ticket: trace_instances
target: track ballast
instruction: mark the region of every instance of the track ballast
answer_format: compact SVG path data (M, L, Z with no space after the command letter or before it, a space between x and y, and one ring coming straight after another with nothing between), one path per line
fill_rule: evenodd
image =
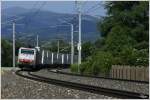
M149 98L149 95L138 93L126 91L119 90L113 89L104 88L96 86L94 86L83 84L71 82L65 81L54 79L44 77L37 75L35 75L30 72L26 72L26 75L21 74L26 71L24 71L18 70L20 71L16 71L16 74L22 77L33 80L46 83L52 84L59 85L72 88L81 90L88 91L94 93L102 94L111 96L121 98L128 98L141 99L145 99Z
M59 70L53 71L49 69L48 71L53 73L57 73L61 74L70 75L84 77L88 77L92 78L105 79L113 80L124 81L131 82L142 83L149 84L149 82L147 81L142 81L134 80L122 79L114 78L102 77L98 76L86 75L77 74L73 73L65 72Z

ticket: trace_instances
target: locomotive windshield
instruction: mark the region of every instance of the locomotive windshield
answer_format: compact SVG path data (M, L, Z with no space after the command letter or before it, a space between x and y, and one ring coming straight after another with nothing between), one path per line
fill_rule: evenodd
M34 54L34 50L25 49L21 49L21 53L26 54Z

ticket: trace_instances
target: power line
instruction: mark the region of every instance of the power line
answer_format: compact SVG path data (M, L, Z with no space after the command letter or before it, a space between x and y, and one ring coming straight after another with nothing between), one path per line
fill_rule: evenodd
M27 28L30 22L31 22L31 19L33 19L40 11L42 9L42 7L44 7L45 4L46 4L46 1L44 1L39 8L39 9L37 9L37 11L36 11L33 14L31 14L31 16L29 18L26 24L27 25ZM32 17L32 18L31 18Z
M96 4L92 6L88 9L84 12L87 12L94 8L98 6L99 4L96 3Z
M34 5L33 5L31 9L28 13L30 14L32 11L33 13L33 11L36 6L36 4L37 6L39 2L37 0ZM31 17L31 15L26 14L25 19L27 19L29 17ZM25 21L27 22L28 20Z
M86 14L92 12L93 12L94 9L94 11L102 6L100 6L101 4L102 3L98 3L94 5L84 12L82 13Z
M88 2L89 1L87 1L81 1L84 3L81 4L83 8Z
M15 16L11 16L10 18L17 17L18 17L18 18L10 20L10 21L3 23L4 24L10 23L11 21L11 23L15 21L17 21L26 17L27 16L21 17L23 16L19 17L17 15L13 15ZM36 6L38 2L36 1L37 2L33 5L32 9L27 13L31 12L34 7L35 6Z
M90 15L95 12L99 10L97 9L101 8L99 7L95 9L94 10L94 11L86 13L89 14L90 14Z
M42 8L42 6L43 8L46 3L46 1L44 1L42 5L41 3L41 5L38 10L37 8L37 12L36 10L32 15L32 18L36 16L40 11Z

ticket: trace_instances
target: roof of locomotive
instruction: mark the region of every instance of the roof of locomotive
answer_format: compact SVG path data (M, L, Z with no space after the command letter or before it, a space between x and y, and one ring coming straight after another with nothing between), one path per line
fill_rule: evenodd
M21 47L18 49L26 49L31 50L35 50L35 48L29 48Z

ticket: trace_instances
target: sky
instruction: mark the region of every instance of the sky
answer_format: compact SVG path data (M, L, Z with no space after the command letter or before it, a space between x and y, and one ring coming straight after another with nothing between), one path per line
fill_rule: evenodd
M46 10L60 13L77 13L77 11L75 1L2 1L2 10L3 8L16 7L21 7L30 9L37 8L39 9L41 7L42 10ZM82 1L81 4L81 10L83 14L87 14L95 16L105 16L106 14L106 10L104 8L103 3L105 2L101 1Z

